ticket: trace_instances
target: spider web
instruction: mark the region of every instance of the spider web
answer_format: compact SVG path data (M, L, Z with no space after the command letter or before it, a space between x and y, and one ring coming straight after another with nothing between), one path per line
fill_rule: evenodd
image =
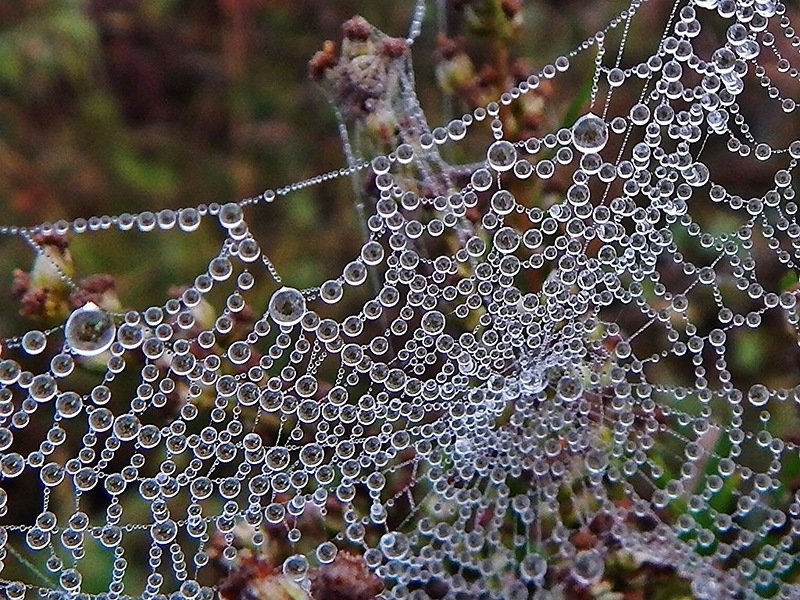
M114 229L145 236L148 231L195 231L203 220L217 223L226 236L219 253L182 293L158 305L116 313L87 303L60 326L3 339L0 366L1 580L8 599L33 594L98 595L85 589L89 544L113 554L103 597L210 597L219 581L214 564L233 565L244 548L262 549L280 540L285 577L306 587L310 570L333 561L340 550L356 550L385 585L384 597L425 597L434 582L450 597L525 598L569 580L585 587L601 581L609 559L625 551L640 561L668 567L687 579L696 598L799 597L797 564L800 499L784 473L798 468L798 448L780 422L797 411L798 373L793 367L773 381L746 381L732 357L750 332L767 331L766 361L784 365L797 353L797 295L783 280L797 268L800 233L793 175L800 153L796 114L798 41L785 4L771 0L677 2L670 6L650 57L627 65L624 51L629 33L648 2L634 1L609 24L487 105L439 127L429 128L415 93L410 51L421 27L425 4L418 3L407 39L391 38L361 20L329 79L329 94L339 113L348 166L235 203L1 229L4 235L24 239L66 286L76 286L40 240L54 234L74 236ZM271 204L285 202L302 189L347 176L373 183L372 195L361 203L366 240L339 276L298 290L247 227ZM515 106L544 85L586 68L592 78L590 109L561 129L515 142L503 135ZM399 133L385 153L358 147L365 114L343 109L343 98L356 95L365 113L390 115ZM769 166L772 181L757 193L734 175L749 160ZM482 148L477 164L449 164L441 152L464 146ZM146 581L123 581L129 560L149 563ZM772 112L781 129L757 132L750 118ZM545 201L542 188L551 178L568 182L565 193ZM211 297L225 299L208 326L200 325ZM236 320L247 309L260 315L243 334Z

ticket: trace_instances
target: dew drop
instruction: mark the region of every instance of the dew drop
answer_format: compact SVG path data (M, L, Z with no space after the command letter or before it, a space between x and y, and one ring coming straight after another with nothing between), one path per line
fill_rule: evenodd
M59 463L51 462L42 467L40 474L40 478L44 485L50 487L58 485L63 481L65 472L63 467Z
M167 544L173 541L177 534L177 525L173 520L168 519L164 521L156 523L151 527L151 536L154 541L159 544Z
M388 559L399 559L405 556L409 549L409 543L407 538L404 534L397 532L389 532L384 534L380 539L380 546L381 550Z
M72 312L65 325L65 337L72 351L76 354L89 357L99 355L110 347L116 336L116 328L110 315L90 301L82 307Z
M323 301L329 304L337 303L343 297L343 288L341 283L336 280L326 280L320 287L320 296Z
M574 579L582 585L591 585L598 582L601 578L604 572L604 562L602 557L596 549L578 552L575 557L572 572Z
M607 453L603 450L598 448L593 448L586 454L585 461L586 468L590 473L597 474L603 473L608 468L609 462Z
M26 542L30 549L37 551L46 547L50 541L50 534L36 527L34 527L27 532L26 537Z
M599 152L604 148L608 141L608 127L604 120L592 113L588 113L578 119L572 127L572 140L575 147L580 153L595 153Z
M412 146L408 143L404 143L399 145L396 151L396 155L397 159L400 164L406 164L410 163L414 156L414 151Z
M343 272L343 276L347 284L354 286L359 286L366 281L367 275L367 270L364 264L360 261L352 261L347 264Z
M139 420L134 414L124 414L117 417L113 425L113 431L117 438L123 441L130 441L136 437L141 427Z
M60 576L59 581L62 587L66 590L72 592L78 590L81 584L82 578L81 574L74 567L63 571Z
M297 581L302 580L305 576L308 570L308 562L304 555L296 554L286 558L283 564L283 573L289 577Z
M579 379L566 375L559 380L558 387L558 392L561 397L568 401L572 401L578 399L583 392L583 387Z
M318 444L312 443L304 446L301 450L299 456L303 465L308 468L313 468L321 464L325 457L324 449Z
M748 399L751 404L758 407L763 406L767 403L770 397L770 392L768 388L761 384L755 384L748 390Z
M227 229L231 229L240 225L243 221L243 213L242 208L238 203L232 202L226 204L221 207L218 215L221 225Z
M322 543L317 547L316 554L318 560L323 564L331 563L335 558L338 552L338 549L334 543L328 541Z
M384 257L384 250L382 245L378 242L373 240L368 242L362 247L361 254L362 259L366 265L374 266L380 263Z
M12 432L9 428L5 427L0 427L0 451L4 451L8 449L12 444L14 440L14 436Z
M59 395L55 402L57 414L64 418L73 418L81 412L83 404L81 396L73 391L67 391Z
M487 152L487 160L490 167L499 172L504 172L513 168L517 158L517 153L516 149L512 143L505 140L500 140L492 143Z
M520 562L520 573L523 579L534 582L541 582L547 571L547 563L541 556L533 554L529 554Z
M489 171L484 168L475 170L471 177L471 183L475 191L485 191L491 186L493 179Z
M18 453L12 452L4 455L0 461L0 474L7 478L14 478L21 474L25 466L25 459Z
M442 332L444 329L446 322L444 315L440 312L435 310L427 313L422 318L421 323L423 331L431 335L436 335Z
M497 250L505 254L510 253L515 251L519 245L520 239L519 233L513 227L503 227L496 232L494 236L494 245Z
M269 303L268 310L270 316L278 325L289 326L293 326L301 321L306 311L306 304L305 299L301 293L296 288L283 287L276 291L272 296Z
M84 467L77 472L74 476L74 483L76 488L81 491L88 491L95 487L98 479L97 474L95 471L88 467Z
M44 333L38 330L32 330L25 333L22 339L22 347L25 352L30 355L38 355L43 351L46 345L47 339Z

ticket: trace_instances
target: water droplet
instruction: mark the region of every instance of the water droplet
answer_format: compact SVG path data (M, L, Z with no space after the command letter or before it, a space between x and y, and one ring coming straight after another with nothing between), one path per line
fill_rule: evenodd
M58 396L55 403L57 412L62 418L72 418L81 412L83 404L81 396L73 391L67 391Z
M139 419L135 415L129 414L123 414L116 418L113 425L113 431L117 438L123 441L129 441L136 438L141 426Z
M194 231L199 227L201 220L201 216L198 210L194 208L183 208L178 214L178 225L181 230L185 232L190 232Z
M306 311L306 304L305 299L301 293L296 289L287 287L283 287L276 291L272 296L269 303L268 310L270 316L278 325L289 326L293 326L301 321Z
M607 453L603 450L598 448L593 448L587 452L585 459L585 463L587 470L591 473L597 474L602 473L608 468L609 462Z
M758 407L763 406L767 403L770 397L770 392L768 388L761 384L755 384L748 390L748 399L751 404Z
M33 379L29 388L30 397L41 403L51 400L59 392L54 378L50 375L45 373L45 374L36 375Z
M207 498L212 494L214 487L211 481L208 477L201 476L196 478L191 482L190 491L193 498L197 500L202 500Z
M151 528L151 536L154 541L159 544L167 544L173 541L177 535L177 525L173 520L169 519L154 524Z
M493 181L491 173L485 168L475 170L471 177L471 184L474 190L478 192L488 190Z
M312 468L321 464L325 458L325 454L323 448L318 444L313 443L307 444L301 449L299 456L302 464L308 468Z
M572 572L574 579L582 585L591 585L598 582L603 576L605 564L600 552L595 549L590 550L580 551L575 557Z
M92 469L88 467L84 467L77 472L73 477L75 487L79 490L84 491L88 491L94 488L98 480L97 473Z
M329 280L320 285L320 296L323 301L330 304L333 304L339 301L343 295L343 286L339 281L333 280Z
M487 160L490 167L499 172L504 172L513 168L517 158L517 151L513 144L505 140L500 140L492 143L487 152Z
M243 221L243 213L242 208L238 203L232 202L226 204L221 207L218 216L220 223L227 229L232 229L240 225Z
M62 587L66 590L72 592L77 591L80 587L82 580L81 574L74 567L63 571L60 576L59 581Z
M494 234L494 245L497 250L504 254L513 252L518 248L520 241L520 235L513 227L502 227Z
M289 465L290 457L288 450L286 448L277 446L270 448L266 455L266 465L271 469L275 471L279 471L284 469Z
M66 377L71 374L74 368L74 361L71 355L63 352L54 357L51 361L51 369L54 375L61 378Z
M25 333L22 339L22 347L24 351L30 355L38 355L44 350L47 342L47 338L43 332L38 330L32 330Z
M558 381L558 392L561 397L568 401L572 401L578 399L583 392L583 387L580 380L571 376L565 375Z
M389 532L382 535L380 539L380 549L388 559L399 559L404 557L409 550L410 545L408 539L404 534L397 532Z
M308 570L308 561L303 555L295 554L286 559L283 564L283 573L294 580L299 581L305 577Z
M248 343L240 340L232 343L228 350L228 358L233 364L240 365L247 363L251 357L251 349Z
M58 485L63 481L65 474L65 470L59 463L52 462L43 466L40 472L40 478L44 485L49 487Z
M533 554L529 554L520 562L520 573L523 579L534 582L541 582L543 579L547 571L547 563L541 556Z
M578 119L572 127L572 140L575 147L580 153L595 153L599 152L604 148L608 141L608 127L604 120L592 113L588 113Z
M499 215L505 215L511 213L514 209L516 205L516 199L511 193L503 189L494 193L491 199L491 208Z
M208 273L211 278L216 281L225 281L230 277L233 271L233 266L229 258L222 256L218 256L210 261L208 269Z
M444 315L440 311L433 310L424 315L421 321L421 326L425 332L431 335L436 335L442 332L444 329L446 322Z
M21 474L25 467L25 459L18 453L12 452L4 455L0 461L0 474L9 478L14 478Z
M334 543L330 542L324 542L318 546L316 551L316 555L321 564L326 564L331 563L335 558L338 552L338 549Z
M366 281L367 275L367 270L364 264L360 261L352 261L346 265L343 274L346 283L353 286L359 286Z
M107 350L115 339L116 329L111 316L90 301L82 307L72 312L65 325L65 338L71 349L75 354L88 357L97 355Z
M89 425L94 431L101 432L110 429L113 423L113 413L106 408L95 408L91 413L89 417Z

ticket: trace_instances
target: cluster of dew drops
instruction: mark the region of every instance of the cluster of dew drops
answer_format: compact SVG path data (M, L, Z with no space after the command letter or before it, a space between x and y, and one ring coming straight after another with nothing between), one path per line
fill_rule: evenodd
M40 576L4 581L3 594L15 600L33 591L81 594L89 537L114 555L106 597L211 597L214 585L202 579L212 544L222 540L222 559L235 563L243 525L257 550L278 530L296 551L283 560L282 573L302 584L313 566L332 563L340 549L357 549L386 584L386 597L423 597L431 580L470 597L523 598L558 581L552 572L567 565L567 577L587 587L603 579L607 556L621 548L687 577L697 598L798 597L795 562L800 531L800 497L781 503L779 474L797 445L769 434L770 406L798 401L796 390L757 384L740 390L726 360L730 336L740 328L759 328L766 314L778 311L797 334L796 294L766 289L757 279L757 258L797 269L799 230L793 176L800 154L800 139L780 149L756 140L737 100L748 85L763 88L764 106L792 125L796 102L770 79L764 54L774 54L778 72L798 80L797 55L782 56L776 35L800 47L783 3L772 0L700 0L676 3L655 54L630 68L604 65L608 33L627 29L643 2L635 1L605 29L486 106L399 146L394 153L236 203L62 222L35 228L3 227L6 235L118 230L197 230L203 217L216 217L227 236L221 252L180 296L147 310L112 314L89 302L72 313L63 326L6 340L0 367L0 513L17 514L32 501L23 476L36 474L42 506L31 522L0 524L0 554L9 563L11 549L43 562L54 583L43 587ZM339 276L307 290L288 286L246 226L245 210L369 167L379 194L367 223L370 238ZM596 50L593 108L566 129L516 143L504 139L500 109L570 68L572 59ZM495 137L465 187L429 199L403 187L395 174L419 167L442 144L462 141L471 126L488 119ZM730 155L778 163L770 190L747 201L719 184L699 153L709 139L722 139ZM544 209L514 194L525 182L549 179L567 169L572 180L562 200ZM730 210L742 223L734 232L713 235L693 220L693 204ZM234 285L212 328L196 332L194 311L209 293ZM693 45L706 17L725 21L727 37L708 57ZM73 372L101 360L104 377L85 394L70 389ZM237 314L249 303L261 316L243 339L227 340ZM357 289L370 297L357 312L341 319L328 316ZM126 589L122 578L134 558L150 570L140 590ZM715 302L716 325L708 330L690 320L690 307ZM643 90L637 102L618 114L610 96L625 85ZM259 274L278 286L266 302L249 294ZM144 357L133 392L114 385ZM628 331L619 315L626 310L645 320L639 331ZM732 511L715 510L715 497L724 492L736 497ZM684 364L681 375L666 379L659 363ZM103 503L105 517L97 523L82 503ZM51 359L38 375L24 368L38 356ZM700 247L717 257L701 265L689 258ZM714 434L729 440L721 454L707 443ZM758 411L758 428L744 424L745 409ZM575 532L593 531L593 543L576 543ZM271 418L280 425L268 435L257 424ZM544 275L537 289L524 283L531 272ZM185 391L177 409L168 403L177 388ZM754 238L761 236L769 252L756 255ZM685 506L673 523L665 515L679 503ZM210 391L214 406L205 409L197 399ZM697 470L711 461L717 466L701 480ZM668 475L659 452L676 466ZM133 548L146 548L147 557L129 556ZM746 463L743 448L759 457Z

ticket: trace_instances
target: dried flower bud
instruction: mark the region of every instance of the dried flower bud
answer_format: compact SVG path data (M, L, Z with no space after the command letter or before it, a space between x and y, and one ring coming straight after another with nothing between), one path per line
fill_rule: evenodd
M372 33L372 27L367 20L359 15L357 15L342 24L342 28L343 34L345 38L354 41L366 41Z
M71 276L74 270L70 253L68 249L68 241L65 236L53 234L36 234L31 239L43 250L36 257L30 271L26 273L20 270L14 271L14 279L11 290L12 297L20 302L20 315L47 319L63 317L70 309L67 299L70 290L63 276Z
M245 556L239 563L218 586L219 595L224 600L308 600L308 595L293 581L279 572L271 563L262 557L256 556Z
M84 305L88 302L92 302L97 305L106 309L115 310L120 307L120 303L116 295L116 283L113 277L107 274L96 274L80 280L79 289L73 291L69 296L68 300L71 310Z
M69 243L66 236L58 234L49 234L37 233L32 236L34 242L41 246L45 246L62 251L67 249Z
M337 58L335 54L336 50L336 44L332 41L328 40L323 43L323 49L314 54L308 64L308 74L310 79L318 81L322 79L328 70L334 67L337 63Z
M522 8L522 4L520 0L501 0L501 7L506 17L510 20L516 19Z
M346 552L340 552L332 563L313 569L309 576L311 581L311 595L314 600L372 600L384 589L380 579L374 574L370 572L363 558Z
M436 73L437 81L441 89L447 93L453 94L458 93L474 84L475 72L473 63L467 54L463 52L458 52L449 59L439 63L436 68Z
M437 44L436 57L440 60L450 60L457 54L464 51L464 41L463 37L451 38L440 32L437 37Z
M576 549L583 550L594 548L597 544L597 536L588 529L583 529L575 533L572 537L572 542Z
M30 275L20 269L14 269L13 274L13 280L10 293L13 299L18 300L22 300L25 295L29 291L31 286Z
M19 312L21 316L36 317L43 317L46 315L47 297L47 293L45 289L32 287L30 275L20 269L15 269L13 273L13 280L11 288L11 295L14 300L18 301L20 305Z
M408 50L408 45L405 39L392 37L388 37L383 39L380 45L380 53L391 60L404 56Z

